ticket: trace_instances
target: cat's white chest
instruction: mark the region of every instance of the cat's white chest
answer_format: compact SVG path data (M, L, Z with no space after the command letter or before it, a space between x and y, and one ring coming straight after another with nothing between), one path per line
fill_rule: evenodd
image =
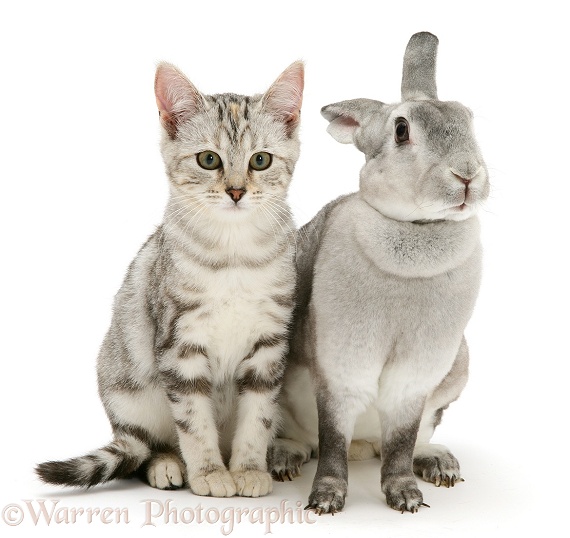
M259 334L258 325L263 322L260 315L259 304L264 301L264 296L251 271L244 273L236 271L217 279L216 283L210 287L208 292L209 314L203 329L208 335L210 355L221 361L228 360L242 360L250 351Z
M211 371L216 381L220 384L233 378L239 365L251 352L255 343L263 336L271 335L284 330L270 314L272 290L274 286L272 281L275 277L272 271L262 271L255 269L242 268L218 271L202 276L200 284L204 291L200 298L203 307L187 315L181 325L189 340L200 344L206 349Z

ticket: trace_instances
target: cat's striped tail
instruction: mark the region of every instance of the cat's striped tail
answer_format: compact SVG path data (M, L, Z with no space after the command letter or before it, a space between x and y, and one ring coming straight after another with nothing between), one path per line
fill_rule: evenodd
M126 435L117 438L107 445L84 456L78 457L63 461L50 461L42 463L36 466L36 473L42 481L52 484L82 487L90 487L116 479L127 478L151 457L151 449L142 441L130 435Z

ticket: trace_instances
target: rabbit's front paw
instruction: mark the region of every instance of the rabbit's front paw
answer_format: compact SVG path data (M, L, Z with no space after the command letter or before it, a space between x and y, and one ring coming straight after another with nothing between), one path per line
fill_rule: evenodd
M416 481L413 477L403 476L392 476L383 481L382 489L385 494L388 506L403 513L407 511L414 513L418 511L420 506L428 506L423 501L423 496L421 492L417 487Z
M344 506L347 492L347 485L346 481L335 477L326 476L316 480L313 486L306 509L314 510L319 515L326 513L334 514L336 512L341 511Z

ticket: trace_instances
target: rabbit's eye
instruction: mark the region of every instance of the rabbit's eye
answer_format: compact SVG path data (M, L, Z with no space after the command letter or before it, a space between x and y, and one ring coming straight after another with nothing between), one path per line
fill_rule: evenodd
M395 141L399 144L405 142L409 139L409 125L406 119L401 117L396 119L395 128Z

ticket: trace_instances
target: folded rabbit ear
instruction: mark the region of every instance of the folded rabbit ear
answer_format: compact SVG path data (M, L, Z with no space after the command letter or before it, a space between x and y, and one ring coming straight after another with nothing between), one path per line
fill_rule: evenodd
M401 88L402 101L413 100L437 100L437 91L435 75L436 69L436 61L438 42L438 38L433 34L426 32L415 33L410 39L405 52L403 64L403 72Z
M332 104L325 106L321 109L321 113L330 123L326 131L340 143L354 143L354 138L358 129L364 120L371 117L373 113L378 111L384 104L379 101L368 99L353 99Z

